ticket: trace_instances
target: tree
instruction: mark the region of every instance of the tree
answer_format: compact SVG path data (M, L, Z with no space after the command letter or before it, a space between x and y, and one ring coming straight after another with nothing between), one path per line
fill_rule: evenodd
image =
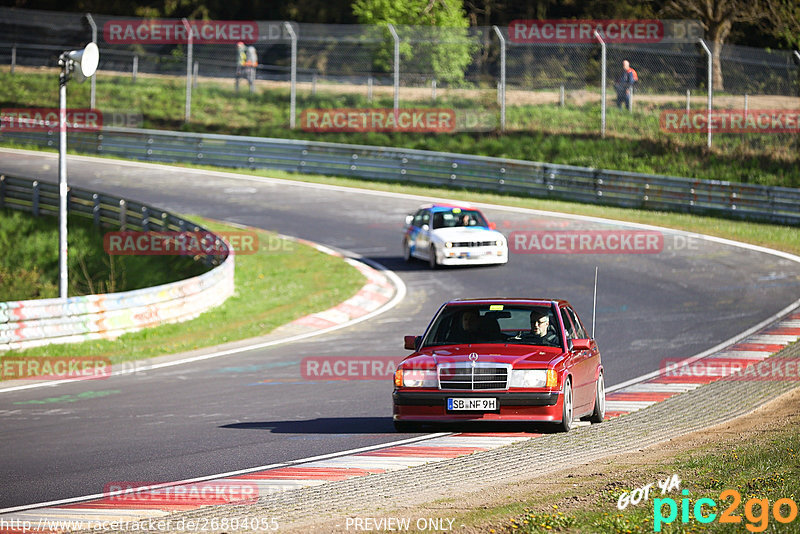
M477 42L468 36L469 21L464 11L462 0L409 0L401 2L394 0L355 0L352 6L353 12L361 24L381 25L390 24L395 25L401 42L400 50L401 64L411 65L420 73L432 73L437 80L455 84L463 82L465 70L472 61L472 56L477 47ZM376 66L388 71L393 62L393 46L383 48L376 59Z
M720 58L723 44L726 42L734 23L746 23L753 24L765 29L769 23L769 15L777 3L784 2L790 2L794 0L668 0L662 10L663 14L669 16L673 15L697 20L702 24L708 39L712 44L713 85L715 90L724 90L724 82Z

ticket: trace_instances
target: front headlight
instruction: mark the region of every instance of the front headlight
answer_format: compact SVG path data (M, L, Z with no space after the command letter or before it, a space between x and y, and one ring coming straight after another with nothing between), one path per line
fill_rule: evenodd
M504 245L503 241L501 240L497 240L496 242L496 246L501 247Z
M541 369L535 370L512 370L509 382L509 387L530 388L540 388L545 387L547 380L547 370Z
M446 248L451 248L453 247L453 243L451 242L446 242L445 245Z
M438 387L438 379L436 369L398 369L395 376L395 385L399 387L424 387L433 388Z

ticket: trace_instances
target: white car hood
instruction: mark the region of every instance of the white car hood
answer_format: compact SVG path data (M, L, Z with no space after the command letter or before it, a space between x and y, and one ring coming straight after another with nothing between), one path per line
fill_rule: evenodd
M462 242L485 241L492 241L501 240L505 242L505 238L500 232L481 227L448 227L435 229L431 232L431 236L443 242Z

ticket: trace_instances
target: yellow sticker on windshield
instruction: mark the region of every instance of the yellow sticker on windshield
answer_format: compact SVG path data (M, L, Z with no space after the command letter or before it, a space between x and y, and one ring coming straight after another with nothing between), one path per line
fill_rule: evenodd
M459 208L453 208L452 211L454 214L458 214L461 213L461 209Z
M504 309L504 305L500 304L493 304L495 305L490 305L489 310L492 311L501 311Z

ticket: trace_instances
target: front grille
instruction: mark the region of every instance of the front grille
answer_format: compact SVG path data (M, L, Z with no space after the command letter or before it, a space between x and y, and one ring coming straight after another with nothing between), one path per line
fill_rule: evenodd
M491 246L495 246L497 241L473 241L471 242L454 242L452 247L472 247Z
M478 364L474 366L468 363L439 366L438 371L440 388L448 390L480 390L507 389L508 375L510 366L502 364Z

